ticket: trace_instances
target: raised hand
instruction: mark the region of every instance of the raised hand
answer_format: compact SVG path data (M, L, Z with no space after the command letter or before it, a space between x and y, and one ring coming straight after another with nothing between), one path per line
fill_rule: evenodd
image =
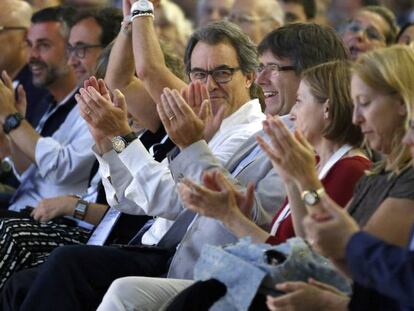
M213 115L210 100L207 99L203 101L199 114L200 119L202 119L204 123L204 138L208 143L211 139L219 129L224 118L226 110L226 106L221 106L215 115Z
M161 102L157 106L157 110L161 120L171 140L181 149L182 149L204 138L204 123L194 112L177 90L172 90L165 88L161 97Z
M97 85L93 83L86 88L80 88L80 94L76 94L76 99L80 107L81 116L83 117L90 127L92 135L93 135L96 141L120 135L126 135L132 131L128 122L126 105L124 95L118 90L114 90L114 98L113 103L110 98L109 93L103 81L104 80L99 80Z
M312 183L318 180L316 169L315 153L312 147L301 134L297 130L293 135L281 120L277 117L268 116L266 120L263 123L263 127L266 134L270 139L270 144L266 143L265 140L260 137L257 138L258 143L270 158L274 167L285 181L294 180L304 187L311 181Z
M15 98L14 91L12 83L12 81L5 70L3 70L1 74L0 85L0 116L3 120L9 115L18 111ZM22 93L18 96L22 95ZM21 100L23 101L23 97Z
M24 116L26 116L27 104L26 92L25 91L23 86L21 85L20 84L17 88L17 98L15 106L18 111L19 112Z
M197 116L204 122L204 138L208 143L220 127L225 113L225 106L220 107L220 108L214 116L213 114L211 104L208 91L207 86L199 81L195 81L190 83L187 87L181 90L181 95L188 104L192 109Z
M203 178L204 186L196 183L186 178L179 184L178 189L182 199L186 207L202 215L218 219L226 223L231 218L240 213L250 215L253 204L254 194L254 185L250 183L245 194L235 188L235 186L229 182L221 172L217 170L213 170L204 174Z
M310 213L304 220L304 227L307 239L318 252L327 257L335 259L341 259L345 258L346 245L353 234L359 230L358 224L355 221L346 211L340 207L327 196L323 196L319 205L317 212Z

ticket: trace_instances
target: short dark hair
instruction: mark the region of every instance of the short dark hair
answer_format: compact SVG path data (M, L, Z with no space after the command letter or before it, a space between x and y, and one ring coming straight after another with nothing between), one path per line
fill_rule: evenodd
M414 26L414 22L408 22L404 24L399 31L399 32L396 37L395 42L397 43L402 35L405 31L407 29L413 26Z
M363 137L360 128L352 123L353 108L353 104L350 91L351 74L350 65L347 61L331 61L309 68L302 73L302 79L309 87L311 93L318 103L323 104L327 102L329 108L328 115L328 122L323 131L323 135L325 138L338 143L344 144L346 143L354 146L358 146L362 143Z
M267 51L271 51L276 57L290 59L293 65L296 69L296 73L299 74L306 69L325 62L335 60L344 60L349 58L349 52L341 39L331 27L312 23L292 23L281 27L269 33L258 46L259 55Z
M34 24L36 23L51 22L57 22L61 23L61 33L63 37L67 38L69 34L69 25L71 22L71 17L76 13L76 9L72 7L58 6L53 7L49 7L38 11L33 14L30 21Z
M303 7L307 20L315 18L317 11L316 3L315 0L282 0L282 2L287 3L295 3L300 5Z
M360 11L366 11L374 13L380 16L387 24L389 28L389 30L385 35L386 43L387 45L391 45L395 43L396 38L399 31L399 27L397 23L395 14L390 10L383 6L377 5L368 5L370 6L365 6L360 9Z
M254 72L258 65L258 56L256 46L246 34L235 24L227 21L220 21L209 24L195 31L190 38L187 45L184 58L187 73L189 73L191 69L191 56L194 48L199 41L212 45L216 45L220 43L226 42L231 44L237 53L238 61L241 69L243 73L247 73Z
M121 10L117 8L109 7L103 7L105 8L100 8L84 9L79 11L74 17L70 24L71 28L81 21L85 19L91 18L95 19L96 23L101 27L102 31L100 39L100 43L104 46L106 46L112 42L116 37L120 30L122 19L123 21L123 15Z
M217 21L209 24L195 31L190 38L185 51L184 60L187 75L191 69L191 56L194 48L198 42L203 42L213 46L224 42L229 43L236 50L239 65L241 70L245 74L254 73L259 63L256 45L251 40L236 24L226 21ZM250 96L253 98L257 97L258 87L254 82L250 88Z

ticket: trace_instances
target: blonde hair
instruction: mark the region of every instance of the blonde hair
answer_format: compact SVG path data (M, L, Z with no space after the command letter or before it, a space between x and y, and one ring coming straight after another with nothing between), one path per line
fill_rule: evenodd
M378 173L384 169L386 162L392 173L398 174L411 165L411 157L407 146L402 143L402 139L404 135L414 98L414 51L410 48L406 46L394 46L377 49L361 55L353 65L353 72L366 84L371 88L389 94L397 94L406 106L407 114L406 121L397 131L394 135L391 152L386 158L373 167L372 173Z

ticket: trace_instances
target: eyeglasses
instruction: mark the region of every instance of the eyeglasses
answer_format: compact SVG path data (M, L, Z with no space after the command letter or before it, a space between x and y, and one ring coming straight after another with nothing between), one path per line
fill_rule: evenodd
M256 22L260 22L270 20L274 19L273 18L268 16L269 17L256 17L245 15L231 15L227 17L226 20L232 22L236 24L248 24Z
M66 47L66 51L69 57L73 52L75 56L81 59L82 59L86 56L86 52L88 49L97 48L102 48L103 46L104 45L97 44L95 45L81 44L74 46L72 46L68 44Z
M220 83L222 84L231 81L233 76L236 71L240 70L240 67L235 67L233 68L225 66L222 66L209 71L208 71L200 69L192 69L189 73L190 80L193 81L198 80L204 83L206 83L208 75L211 75L213 79L216 83Z
M364 28L360 23L356 22L352 22L345 26L345 31L348 31L352 33L357 33L361 32L365 35L368 40L373 41L381 41L385 42L386 41L385 36L380 33L375 27L371 26Z
M265 65L264 64L260 64L256 69L256 74L260 74L264 71L266 70L268 72L277 74L282 71L287 71L296 70L296 68L295 66L289 65L284 66L274 63L269 63Z
M0 33L2 32L14 30L27 30L27 27L19 26L0 26Z

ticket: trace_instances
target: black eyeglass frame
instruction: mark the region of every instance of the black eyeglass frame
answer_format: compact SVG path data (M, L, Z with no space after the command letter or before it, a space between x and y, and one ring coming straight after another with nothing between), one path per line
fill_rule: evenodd
M192 81L198 80L199 81L206 83L209 75L212 77L215 82L219 84L223 84L227 83L231 81L236 71L242 70L240 69L242 68L238 67L219 66L211 70L205 70L197 68L198 69L191 69L188 73L189 79ZM230 73L229 77L225 80L221 80L221 78L219 81L215 78L214 73L219 71L223 71L224 70L228 70ZM202 73L206 74L204 79L192 78L192 74L194 74L195 73Z
M74 54L74 55L80 59L81 59L85 58L86 54L86 52L88 49L97 48L101 48L105 47L101 44L95 44L91 45L87 44L81 44L73 46L72 46L68 44L66 46L66 52L69 57L73 52Z
M272 69L271 70L272 71L276 71L277 73L285 71L296 71L296 66L292 65L280 65L276 63L269 63L265 65L259 65L256 69L256 74L260 74L261 73L268 68ZM276 69L274 69L272 68L276 67Z

